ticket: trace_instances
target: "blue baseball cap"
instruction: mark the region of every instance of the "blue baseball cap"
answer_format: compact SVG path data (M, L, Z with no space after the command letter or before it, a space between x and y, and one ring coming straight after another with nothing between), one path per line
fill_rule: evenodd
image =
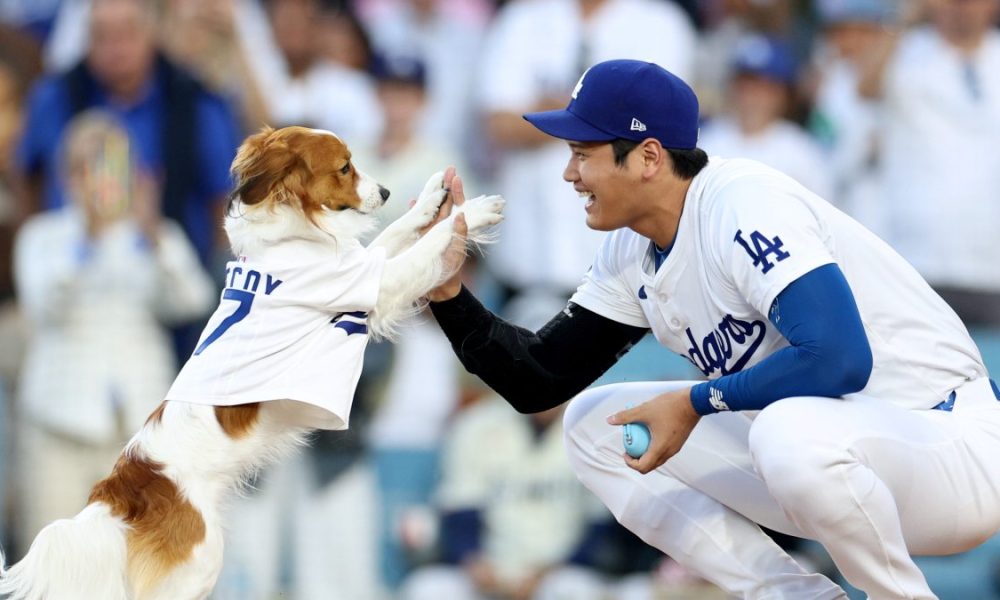
M759 35L751 35L740 41L737 46L733 62L734 71L738 74L749 74L756 75L788 85L794 84L798 75L798 67L792 50L789 44L783 39Z
M694 149L698 140L699 107L697 97L689 85L676 76L654 63L632 60L612 60L595 64L583 74L573 91L570 102L565 109L525 114L524 118L546 134L565 140L583 142L604 142L621 138L634 141L655 138L666 148L679 149Z
M414 57L399 55L375 55L371 61L370 71L375 80L379 82L394 82L408 84L423 88L426 87L426 66L422 61Z
M870 23L879 24L893 21L892 7L883 0L818 0L816 6L821 23L826 26L832 26L845 23Z

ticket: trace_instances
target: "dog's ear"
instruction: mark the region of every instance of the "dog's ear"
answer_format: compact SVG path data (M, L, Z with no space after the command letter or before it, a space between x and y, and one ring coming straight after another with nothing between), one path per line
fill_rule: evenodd
M287 139L281 134L281 130L275 130L266 126L258 133L248 137L240 147L232 164L231 172L236 183L236 187L230 197L232 201L238 197L245 205L254 205L268 197L282 180L294 172L294 166L302 160L290 147Z

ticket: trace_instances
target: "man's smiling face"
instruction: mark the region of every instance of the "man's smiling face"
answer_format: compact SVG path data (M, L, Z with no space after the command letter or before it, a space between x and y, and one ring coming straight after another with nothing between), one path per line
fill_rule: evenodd
M638 168L632 164L636 158L637 152L630 152L622 165L616 164L612 142L596 142L592 143L568 141L571 155L562 177L585 199L586 222L589 227L596 230L607 231L630 226L640 214L638 205L632 192L640 177Z

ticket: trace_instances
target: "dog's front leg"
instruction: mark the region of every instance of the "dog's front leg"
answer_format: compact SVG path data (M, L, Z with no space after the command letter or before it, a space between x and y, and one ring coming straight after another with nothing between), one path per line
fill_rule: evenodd
M454 215L435 225L422 237L399 254L387 260L383 269L377 302L369 321L372 333L377 338L394 338L399 325L409 317L419 312L418 301L444 278L443 256L452 240L454 233Z
M481 196L466 202L453 214L435 225L410 247L398 255L386 261L380 284L379 296L369 324L375 336L392 338L400 323L420 310L418 303L428 292L454 273L445 272L443 257L454 237L454 222L457 212L464 214L468 230L469 239L482 239L482 230L501 222L504 200L499 196Z

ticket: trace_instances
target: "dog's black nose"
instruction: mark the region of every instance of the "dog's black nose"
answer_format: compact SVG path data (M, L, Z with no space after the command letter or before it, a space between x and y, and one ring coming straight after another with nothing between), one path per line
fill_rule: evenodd
M390 195L390 191L387 189L381 186L379 186L379 193L382 199L383 203L388 199Z

